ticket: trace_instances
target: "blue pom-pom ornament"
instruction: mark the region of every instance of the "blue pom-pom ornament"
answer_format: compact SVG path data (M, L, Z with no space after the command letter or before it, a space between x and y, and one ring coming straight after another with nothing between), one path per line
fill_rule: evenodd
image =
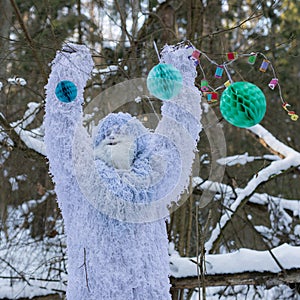
M182 89L183 81L182 76L179 70L173 66L169 64L160 63L151 69L148 75L147 80L147 87L150 93L156 97L161 100L169 100L178 95Z
M59 101L63 102L64 103L69 103L75 100L77 96L77 89L76 85L72 82L71 81L63 80L58 83L55 90L55 94Z
M238 127L245 128L253 126L259 123L263 118L265 114L266 110L266 100L264 95L261 89L255 85L251 83L247 82L235 82L225 89L225 90L222 94L220 101L220 110L225 120L233 125Z

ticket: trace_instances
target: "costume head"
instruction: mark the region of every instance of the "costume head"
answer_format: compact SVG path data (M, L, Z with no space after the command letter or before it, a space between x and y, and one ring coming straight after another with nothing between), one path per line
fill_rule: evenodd
M109 165L119 169L129 170L132 165L134 158L137 154L137 138L148 133L148 131L139 120L127 113L111 113L100 122L97 128L94 143L94 155L95 159L101 159Z

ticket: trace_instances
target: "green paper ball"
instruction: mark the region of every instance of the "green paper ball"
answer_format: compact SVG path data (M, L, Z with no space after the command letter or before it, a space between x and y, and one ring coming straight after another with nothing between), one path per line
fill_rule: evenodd
M179 94L182 88L183 80L180 71L170 64L166 64L160 63L151 69L148 75L147 80L147 87L150 93L156 97L161 100L169 100Z
M259 123L263 118L265 114L266 110L266 100L262 90L255 85L251 83L247 82L235 82L225 89L225 90L222 94L220 101L220 109L224 119L233 125L238 127L245 128L253 126Z

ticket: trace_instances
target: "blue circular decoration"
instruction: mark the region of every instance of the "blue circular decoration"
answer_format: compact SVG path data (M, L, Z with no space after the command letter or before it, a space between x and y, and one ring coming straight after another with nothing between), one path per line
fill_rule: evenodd
M264 95L260 88L253 84L248 82L235 82L225 89L225 90L222 94L220 102L220 110L225 120L233 125L238 127L245 128L253 126L259 123L263 118L265 114L266 110L266 100Z
M71 81L63 80L58 83L55 90L55 94L59 101L66 103L69 103L75 100L77 96L77 89L76 85L72 82Z
M148 75L147 80L147 87L150 93L156 97L161 100L169 100L179 94L182 88L183 80L180 71L170 64L166 64L160 63L151 69Z

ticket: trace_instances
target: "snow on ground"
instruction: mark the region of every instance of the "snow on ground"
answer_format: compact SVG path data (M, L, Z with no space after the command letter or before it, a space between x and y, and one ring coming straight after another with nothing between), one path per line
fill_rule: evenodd
M238 286L228 287L223 286L217 287L212 287L206 288L206 299L209 300L255 300L299 300L300 296L295 293L292 289L285 285L281 285L270 288L266 288L265 286L258 286L236 285ZM191 300L199 300L199 296L197 291L193 293ZM201 291L202 294L202 288Z
M0 299L6 298L9 299L30 298L41 295L46 295L65 290L67 278L65 262L64 258L65 254L63 227L62 220L56 220L56 230L61 233L52 238L46 237L42 240L39 238L32 238L30 234L30 229L25 224L30 224L34 215L30 211L42 202L47 200L47 195L54 191L49 191L40 200L31 200L23 204L16 208L12 207L8 207L8 218L6 222L6 228L1 223L0 240Z
M17 299L20 298L48 295L57 291L63 292L66 288L67 275L65 261L63 258L65 256L64 236L62 232L62 220L57 221L56 229L61 233L53 238L45 237L44 240L31 239L29 229L24 229L25 215L30 223L32 216L31 209L46 200L46 195L39 200L31 200L23 204L16 209L11 207L8 209L7 236L4 234L4 230L0 232L0 298ZM270 271L270 272L279 272L280 269L268 251L255 251L250 249L241 249L232 253L205 256L207 274L230 274L257 270L257 272ZM193 258L180 257L173 247L170 251L170 257L171 276L177 277L197 276L196 257ZM300 268L300 247L292 246L285 244L273 249L273 253L285 269ZM261 298L254 297L250 299L296 299L296 298L283 298L277 297L282 291L286 296L289 290L286 286L283 288L276 287L268 291L268 294L263 294ZM220 298L220 292L224 287L207 288L207 299L237 299L229 296ZM242 292L252 291L252 294L267 293L267 292L262 290L258 293L257 287L238 286L238 287L229 288L237 291L240 290ZM256 201L267 201L263 198L260 200L256 195ZM196 300L198 296L196 292L193 299Z

